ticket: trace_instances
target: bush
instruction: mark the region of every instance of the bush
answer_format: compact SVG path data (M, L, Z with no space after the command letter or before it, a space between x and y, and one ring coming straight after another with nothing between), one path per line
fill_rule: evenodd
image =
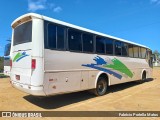
M10 77L3 74L0 74L0 78L7 78Z

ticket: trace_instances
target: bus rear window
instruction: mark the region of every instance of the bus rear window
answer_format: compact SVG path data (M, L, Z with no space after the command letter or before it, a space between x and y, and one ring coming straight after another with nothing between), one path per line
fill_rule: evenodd
M30 21L25 23L24 23L18 26L14 29L14 39L13 37L14 40L13 45L19 45L17 44L27 43L32 41L32 21Z

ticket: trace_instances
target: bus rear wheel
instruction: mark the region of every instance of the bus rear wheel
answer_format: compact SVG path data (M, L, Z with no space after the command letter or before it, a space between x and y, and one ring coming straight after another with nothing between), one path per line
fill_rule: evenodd
M96 87L94 90L94 94L97 96L101 96L106 94L107 88L107 82L105 78L103 77L99 77Z

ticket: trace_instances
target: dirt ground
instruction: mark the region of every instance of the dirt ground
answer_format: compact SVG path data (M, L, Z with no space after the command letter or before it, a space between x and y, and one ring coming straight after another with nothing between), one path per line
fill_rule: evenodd
M142 83L134 82L126 83L118 85L110 86L108 90L109 93L105 95L100 97L96 97L93 95L87 92L80 92L61 95L49 97L41 98L32 96L13 88L9 82L9 78L0 79L0 111L160 111L160 67L158 67L153 69L153 79L151 80L147 80L146 82ZM78 119L84 120L93 119L101 120L106 119L114 119L112 120L119 119L128 120L141 119L145 119L149 120L152 119L156 120L160 119L160 117L156 118L156 117L145 118L139 117L141 118L114 118L116 117L110 118L91 118L93 117L86 118L82 117L84 118L75 118ZM54 119L49 117L47 118L41 118L47 120ZM54 118L57 119L67 119L63 117L57 117L59 118ZM12 120L14 119L12 118L8 118L8 119ZM72 116L71 118L67 118L70 119L74 119ZM32 118L23 118L24 119L30 119ZM38 118L33 118L31 119L33 120ZM0 119L4 120L4 118L0 118ZM18 119L22 119L22 118L18 118Z

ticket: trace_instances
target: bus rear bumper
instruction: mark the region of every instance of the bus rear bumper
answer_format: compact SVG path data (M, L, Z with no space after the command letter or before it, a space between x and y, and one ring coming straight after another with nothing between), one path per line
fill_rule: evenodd
M37 96L46 96L46 94L45 94L43 86L34 86L23 84L17 82L11 81L12 86L19 90L32 95Z

